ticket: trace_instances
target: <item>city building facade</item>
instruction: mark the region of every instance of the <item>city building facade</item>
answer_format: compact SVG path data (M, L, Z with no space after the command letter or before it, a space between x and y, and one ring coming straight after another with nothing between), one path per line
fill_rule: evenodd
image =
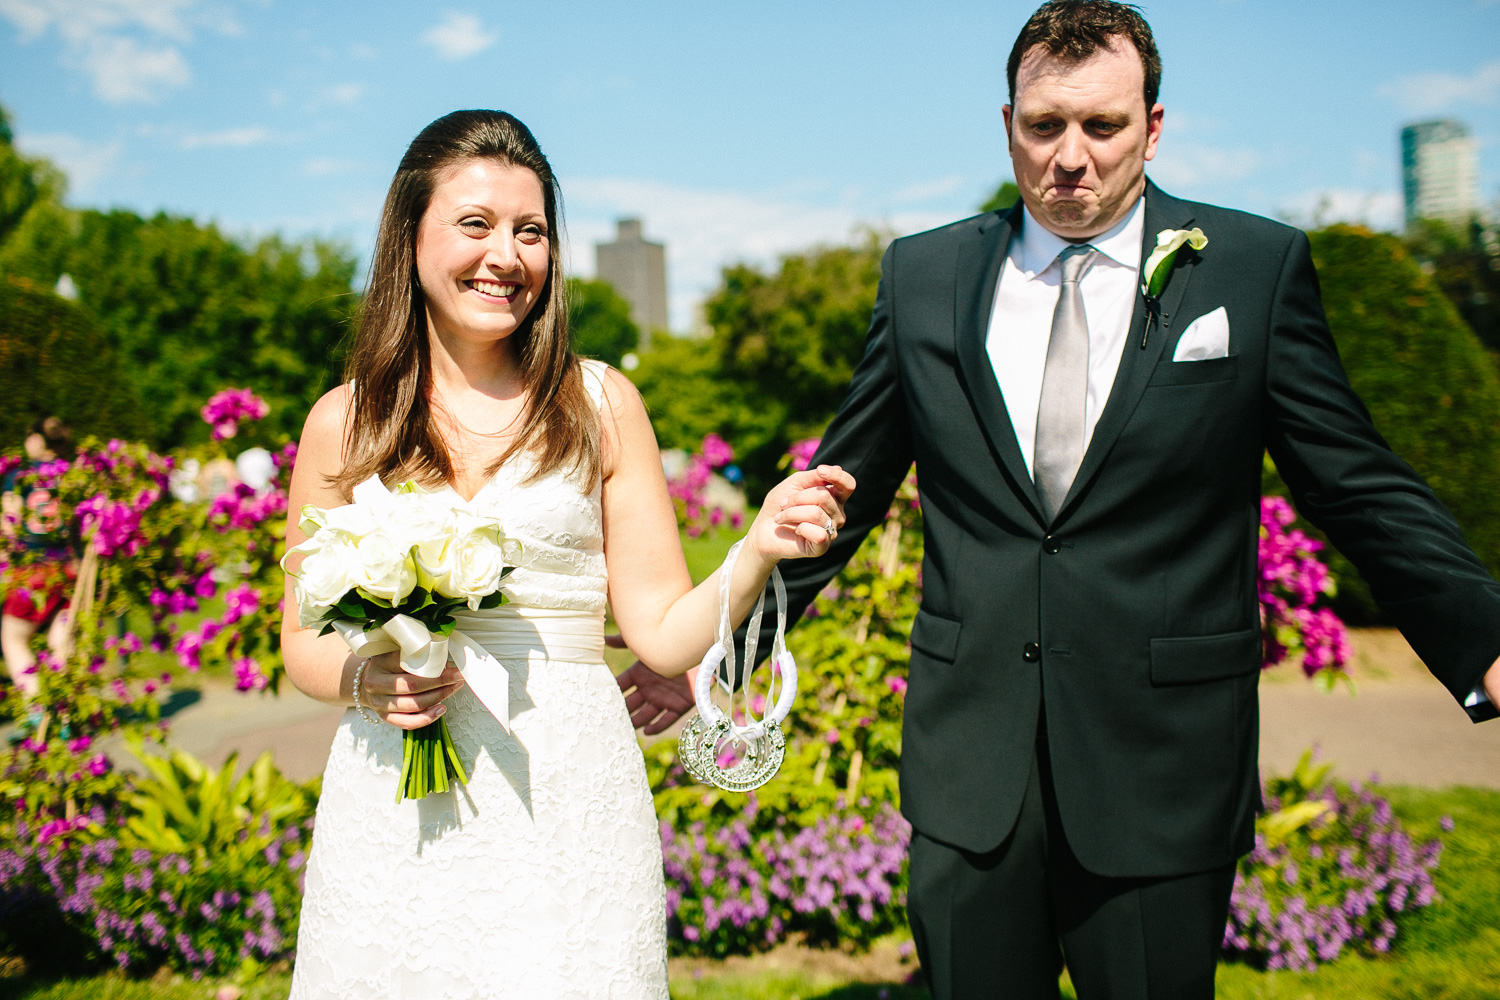
M1463 123L1448 119L1410 124L1401 131L1402 167L1406 225L1409 230L1418 219L1438 219L1457 224L1463 224L1480 215L1482 209L1479 191L1478 144Z
M637 218L618 219L616 241L595 244L597 278L609 283L630 305L632 319L641 330L641 350L649 347L652 331L668 331L668 314L665 251L664 244L648 241L644 238L642 221Z

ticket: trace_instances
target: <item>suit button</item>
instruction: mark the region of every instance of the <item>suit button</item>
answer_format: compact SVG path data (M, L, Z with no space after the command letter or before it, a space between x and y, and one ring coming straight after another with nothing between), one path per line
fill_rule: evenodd
M1023 659L1027 662L1033 663L1041 661L1041 648L1038 643L1032 642L1025 645L1023 649Z
M1049 554L1059 554L1061 547L1061 543L1054 535L1048 535L1044 540L1043 545L1044 551Z

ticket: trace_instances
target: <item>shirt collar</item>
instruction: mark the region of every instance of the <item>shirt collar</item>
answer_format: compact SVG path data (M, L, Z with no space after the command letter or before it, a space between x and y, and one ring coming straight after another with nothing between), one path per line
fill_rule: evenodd
M1140 268L1144 225L1144 193L1123 219L1107 232L1089 241L1090 245L1117 264L1135 270ZM1023 220L1020 247L1020 258L1017 262L1029 279L1033 279L1053 264L1059 254L1072 243L1052 233L1038 222L1023 205Z

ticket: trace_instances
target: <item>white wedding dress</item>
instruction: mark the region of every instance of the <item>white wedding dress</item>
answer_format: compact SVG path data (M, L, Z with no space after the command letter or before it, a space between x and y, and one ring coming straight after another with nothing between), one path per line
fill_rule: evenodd
M448 700L447 721L470 780L449 793L395 803L403 731L387 724L368 724L350 708L341 720L324 777L307 871L291 1000L470 1000L474 998L667 1000L665 902L660 841L641 753L620 692L602 657L606 584L599 485L583 490L576 479L558 472L524 485L521 464L503 467L475 499L525 546L521 564L503 588L511 601L500 608L459 616L456 628L483 645L509 670L512 732L508 734L465 687ZM598 403L602 365L586 361L586 382Z

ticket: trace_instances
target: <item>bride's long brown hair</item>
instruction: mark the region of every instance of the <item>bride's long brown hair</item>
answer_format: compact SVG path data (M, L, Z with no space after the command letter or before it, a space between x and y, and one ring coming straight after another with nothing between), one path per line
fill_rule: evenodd
M597 412L583 383L580 361L570 348L560 222L560 194L554 173L530 130L511 114L488 110L455 111L429 124L411 143L401 161L384 202L366 295L345 369L345 380L354 383L352 406L346 427L344 468L330 481L345 494L373 474L387 481L413 479L428 485L452 481L455 470L431 403L432 376L425 302L416 267L416 237L441 171L463 160L486 159L533 171L542 184L549 241L549 275L538 302L514 335L519 373L528 396L521 429L507 450L486 472L487 477L515 455L528 451L534 459L529 478L534 479L565 466L591 485L600 472L600 430Z

